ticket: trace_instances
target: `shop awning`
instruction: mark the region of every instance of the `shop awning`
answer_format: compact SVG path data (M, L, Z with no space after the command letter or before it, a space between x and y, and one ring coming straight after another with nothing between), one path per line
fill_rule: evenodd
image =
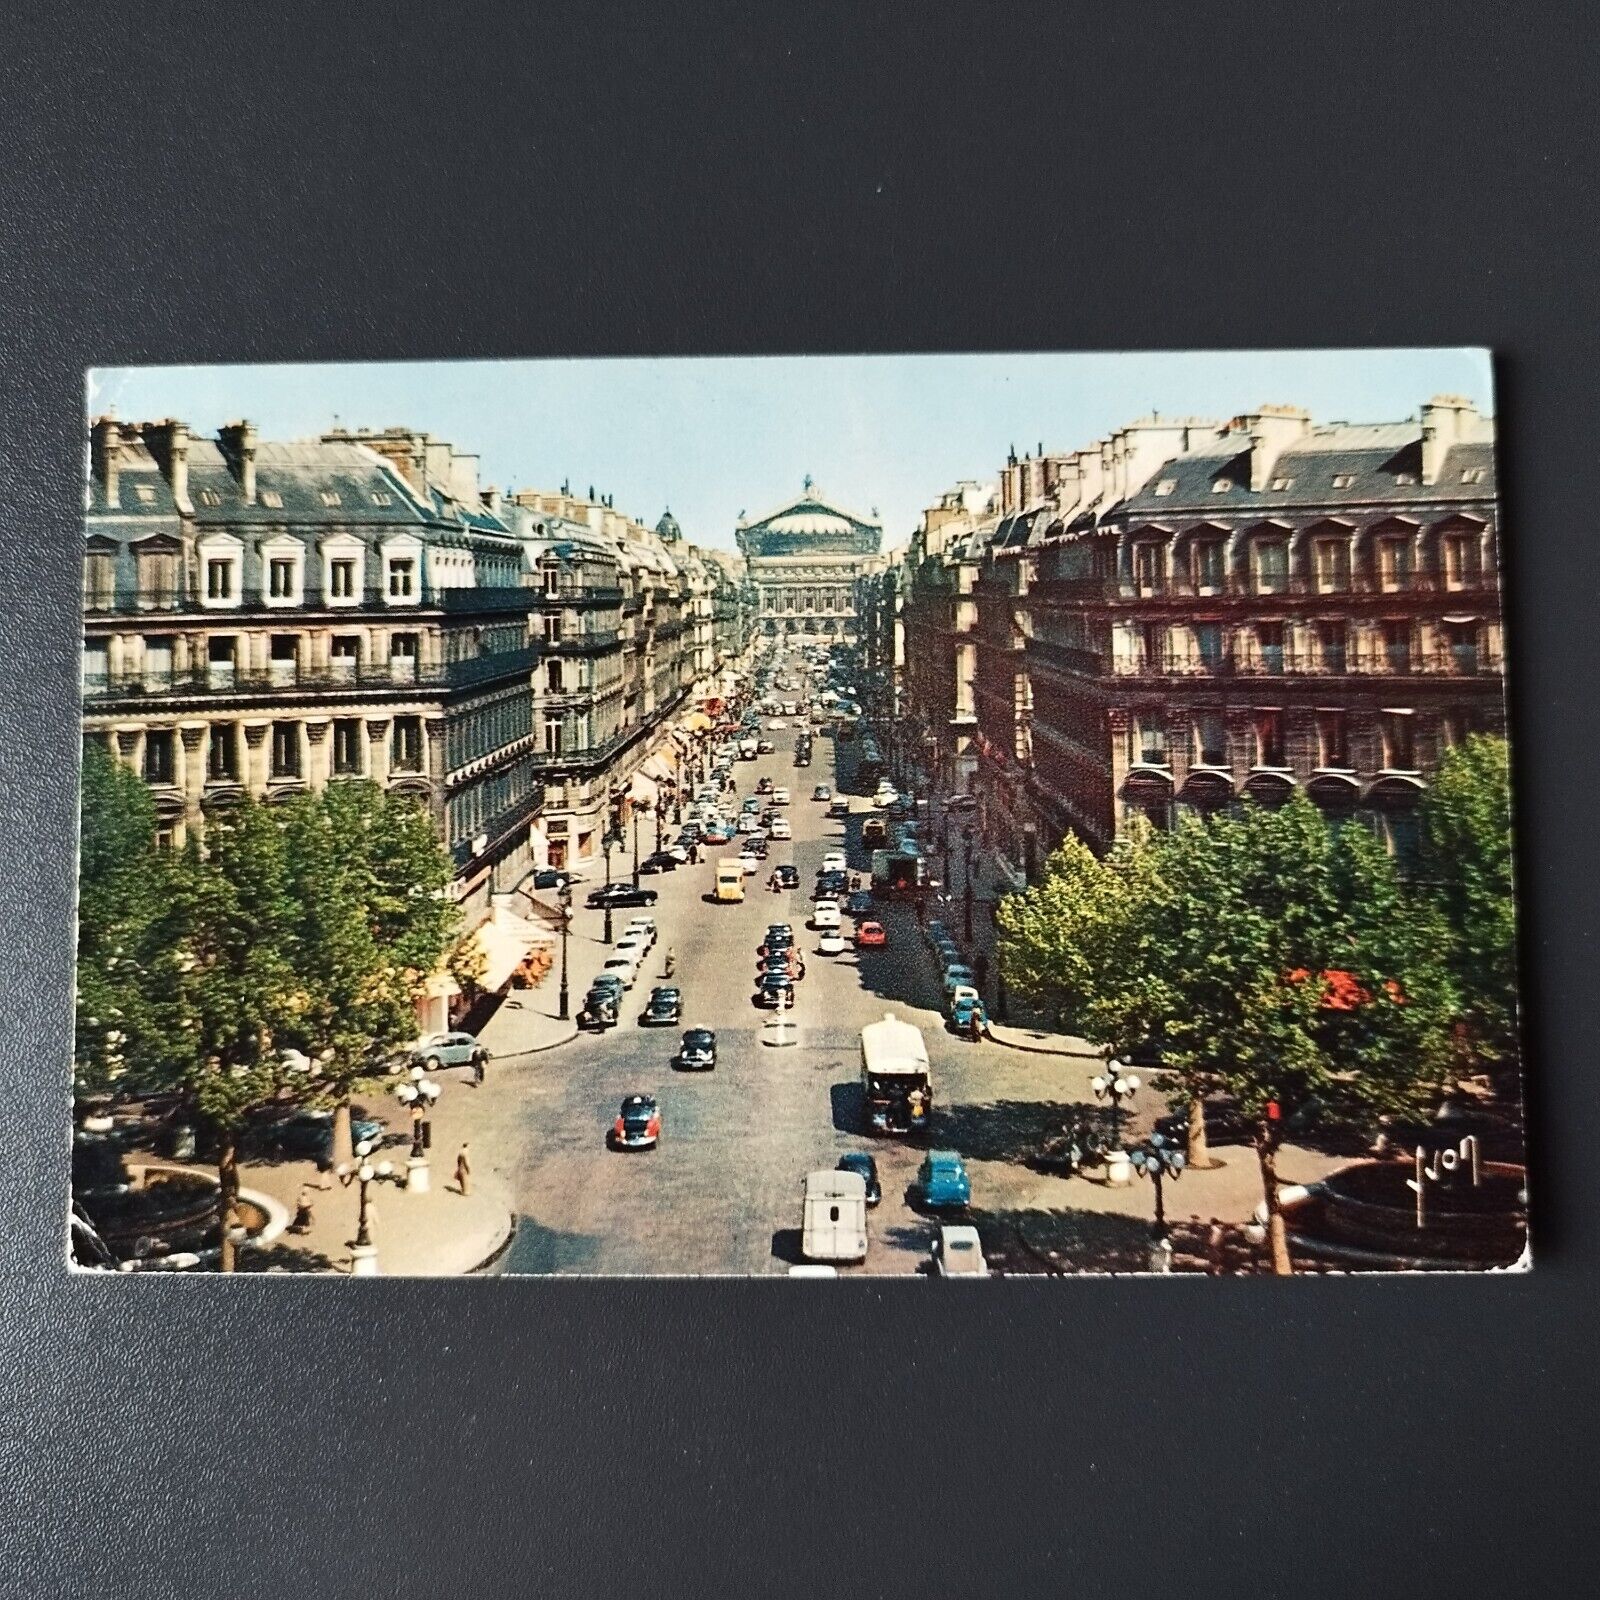
M675 780L676 767L659 752L651 755L642 765L641 772L649 778L671 782Z
M629 800L635 804L653 806L658 802L659 792L657 782L642 771L633 776L627 794Z
M683 721L682 727L692 733L709 731L714 725L712 719L704 711L692 711Z

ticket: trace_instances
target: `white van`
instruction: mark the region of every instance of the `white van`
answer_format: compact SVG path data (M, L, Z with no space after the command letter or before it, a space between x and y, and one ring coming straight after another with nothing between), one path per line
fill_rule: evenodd
M859 1262L866 1258L868 1247L865 1179L858 1173L826 1169L807 1174L803 1188L802 1253L808 1260Z

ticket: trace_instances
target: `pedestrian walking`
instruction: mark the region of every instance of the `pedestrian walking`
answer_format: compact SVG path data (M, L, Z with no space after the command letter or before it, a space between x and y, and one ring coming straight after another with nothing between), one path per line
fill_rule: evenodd
M456 1185L461 1195L466 1196L470 1193L470 1175L471 1171L468 1153L468 1145L464 1142L457 1157L455 1168Z
M309 1232L313 1221L312 1211L314 1195L311 1186L303 1183L298 1190L295 1216L287 1231L299 1235Z
M473 1058L474 1086L480 1086L485 1082L486 1068L486 1055L481 1051Z

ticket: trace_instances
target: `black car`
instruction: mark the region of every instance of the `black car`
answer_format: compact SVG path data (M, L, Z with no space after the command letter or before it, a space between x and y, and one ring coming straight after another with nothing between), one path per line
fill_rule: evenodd
M876 1207L881 1201L881 1187L874 1157L868 1152L850 1152L840 1157L836 1170L858 1174L864 1179L866 1188L866 1204L870 1207Z
M551 868L537 870L534 874L534 885L535 889L564 888L571 882L571 875L563 870Z
M811 897L815 901L824 898L836 898L846 895L848 891L848 874L840 872L820 873Z
M853 917L870 917L873 912L873 897L869 890L856 890L849 894L845 910Z
M760 979L753 1000L756 1005L777 1008L792 1004L794 996L794 981L784 972L767 972Z
M792 863L782 863L776 870L777 877L780 888L789 889L798 888L800 881L798 870Z
M850 814L849 801L842 799L832 801L827 814L830 819L841 819L848 818Z
M682 1015L682 997L680 988L672 986L657 986L652 989L647 1005L639 1020L642 1026L680 1024Z
M602 909L608 904L614 908L629 907L650 907L655 905L659 895L656 890L638 887L628 883L615 883L608 887L604 886L591 891L585 902L590 909Z
M656 874L675 871L680 864L677 858L668 851L662 851L651 854L640 862L639 868L640 874Z
M714 1070L716 1063L716 1033L709 1029L691 1029L684 1032L677 1060L678 1067L685 1070Z

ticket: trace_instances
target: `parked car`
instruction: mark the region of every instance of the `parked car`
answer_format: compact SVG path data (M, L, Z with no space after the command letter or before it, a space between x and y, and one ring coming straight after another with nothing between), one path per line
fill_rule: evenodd
M650 1026L682 1023L682 997L680 988L669 986L655 986L652 990L645 1009L639 1019L641 1025Z
M944 937L934 947L934 954L942 970L952 965L959 964L962 959L962 953L953 940Z
M989 1271L977 1229L969 1225L944 1225L930 1245L930 1267L934 1276L960 1278L988 1277Z
M602 971L616 976L622 983L625 989L631 989L638 976L638 962L630 955L614 955L605 962Z
M833 799L830 785L820 784L814 787L811 798L815 802L829 802Z
M676 1062L682 1070L714 1070L717 1056L716 1035L712 1030L700 1028L687 1030L683 1035Z
M863 921L858 924L856 934L857 948L881 948L887 945L887 934L882 924L874 921Z
M629 919L623 936L643 936L652 946L657 938L657 929L655 919L648 915L637 915Z
M631 1094L623 1099L619 1112L608 1135L609 1142L619 1149L657 1148L662 1130L662 1119L658 1103L651 1095Z
M824 928L820 933L817 948L818 954L825 956L838 956L846 951L846 940L840 930Z
M949 939L950 935L948 927L941 919L929 919L924 926L924 936L930 946L936 946L940 941Z
M648 855L639 863L640 874L655 874L675 871L681 864L677 856L670 851L665 850Z
M949 1017L952 1027L958 1032L966 1032L970 1029L975 1015L981 1028L987 1023L987 1013L983 1001L976 991L964 988L957 991L949 1003Z
M848 860L844 852L836 850L825 852L820 870L825 873L832 872L848 872Z
M596 1031L601 1031L617 1023L620 997L619 992L609 986L601 987L592 987L586 996L576 1020L579 1027Z
M915 1186L917 1197L923 1207L932 1210L964 1210L971 1202L970 1179L959 1152L947 1150L932 1150L927 1154L919 1167Z
M945 998L947 1002L959 987L970 987L976 991L976 979L972 968L964 963L958 962L946 965L942 979Z
M870 891L864 889L850 892L845 908L850 915L858 918L870 914L873 908L873 898Z
M585 902L590 909L602 909L608 904L615 908L640 906L645 907L655 906L659 893L653 889L634 886L628 883L618 883L591 891Z
M558 889L566 887L571 881L571 874L563 869L546 868L535 870L533 881L535 889Z
M786 952L792 948L794 942L792 933L786 930L780 933L769 931L764 941L758 948L758 956L765 958L775 953Z
M758 742L758 754L771 754L775 753L775 745L771 739L760 739Z
M837 904L830 900L822 900L813 908L812 925L817 930L829 930L838 931L841 926L841 916Z
M478 1061L488 1061L490 1052L471 1034L463 1032L449 1032L429 1035L422 1038L415 1047L413 1053L419 1063L430 1072L436 1072L445 1066L476 1065Z
M784 786L777 786L772 790L771 802L774 807L787 807L792 803L789 789Z
M830 804L827 816L832 819L847 819L850 814L850 807L848 801L844 799L836 799Z
M820 900L825 898L839 900L848 894L848 875L843 872L828 872L819 875L812 896L813 900Z
M784 817L778 817L773 820L770 827L770 838L774 840L793 840L792 825Z
M780 888L787 889L798 888L800 881L798 870L792 863L784 863L775 868Z
M849 1152L839 1158L837 1170L856 1173L863 1178L866 1188L866 1203L869 1208L878 1206L882 1193L874 1156L867 1152Z
M324 1166L331 1158L334 1113L330 1110L300 1109L263 1130L263 1142L286 1154L310 1158ZM386 1132L384 1125L375 1119L351 1115L351 1145L381 1142Z

